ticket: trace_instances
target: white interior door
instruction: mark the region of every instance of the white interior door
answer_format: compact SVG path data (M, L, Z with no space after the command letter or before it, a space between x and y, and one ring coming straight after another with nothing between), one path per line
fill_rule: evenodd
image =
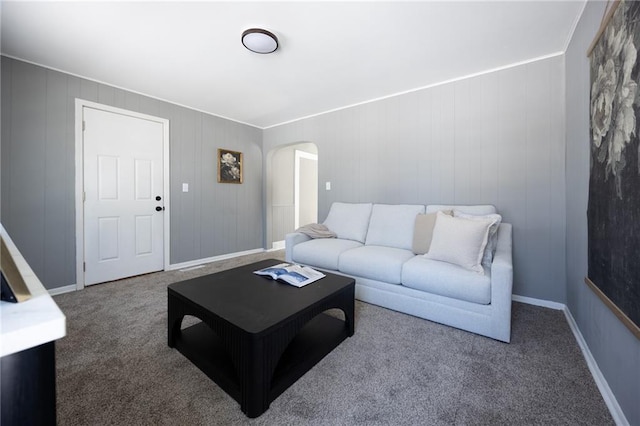
M164 263L164 242L163 157L164 131L162 123L84 106L83 111L84 130L83 134L84 234L85 286L155 271L162 270Z

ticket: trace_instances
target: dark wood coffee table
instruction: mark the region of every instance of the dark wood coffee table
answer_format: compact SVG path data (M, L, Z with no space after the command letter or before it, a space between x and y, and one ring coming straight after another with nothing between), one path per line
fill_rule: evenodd
M280 260L267 260L245 266L168 285L168 345L177 349L239 403L243 412L249 417L257 417L267 410L272 401L349 336L354 335L354 279L327 273L325 278L300 288L255 275L253 271L275 265ZM185 314L197 317L201 322L181 330L181 324ZM343 312L344 320L324 312L335 307Z

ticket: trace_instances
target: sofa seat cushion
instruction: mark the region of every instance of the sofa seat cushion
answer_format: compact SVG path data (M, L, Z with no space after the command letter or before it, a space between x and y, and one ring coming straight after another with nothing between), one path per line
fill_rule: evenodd
M415 256L412 251L408 250L381 246L365 246L344 252L340 255L339 264L339 271L346 274L385 282L393 284L401 284L402 264Z
M338 270L338 264L340 255L345 251L362 246L362 243L353 240L337 239L313 239L294 246L292 252L292 261L298 263L309 265L323 269Z
M480 304L489 304L491 300L491 281L490 270L485 268L485 274L480 274L450 263L428 259L422 256L417 256L404 263L402 271L402 285L410 288L457 299Z

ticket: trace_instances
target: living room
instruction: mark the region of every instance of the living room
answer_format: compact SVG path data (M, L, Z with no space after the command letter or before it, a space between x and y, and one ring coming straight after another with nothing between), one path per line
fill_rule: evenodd
M443 77L438 83L417 86L400 94L370 97L367 102L343 104L325 113L301 112L294 120L262 125L250 125L151 97L145 91L125 90L97 75L81 75L10 52L5 19L17 5L3 4L2 91L2 223L52 295L78 288L75 166L76 98L164 118L170 121L170 237L168 266L181 267L200 264L204 260L263 250L274 242L270 153L287 146L310 141L318 147L318 220L325 218L333 201L397 203L493 204L514 229L514 300L564 311L574 324L601 392L616 422L640 425L640 342L583 281L587 274L587 207L589 176L589 62L586 52L597 33L608 3L602 2L578 3L576 20L565 29L569 35L561 48L480 72ZM244 153L242 185L216 184L214 158L219 147ZM389 71L402 72L403 65ZM185 193L183 183L191 185Z

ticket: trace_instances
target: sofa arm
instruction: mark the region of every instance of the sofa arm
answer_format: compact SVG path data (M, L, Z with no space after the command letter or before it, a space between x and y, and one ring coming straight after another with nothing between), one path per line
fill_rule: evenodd
M498 237L496 249L491 267L491 285L492 289L491 304L499 303L504 305L505 301L510 305L512 296L513 278L512 247L512 224L502 223L499 227L497 237Z
M512 224L502 223L498 230L498 240L495 254L491 267L491 290L492 322L491 326L492 330L492 337L508 343L510 341L513 277L512 248Z
M290 233L285 235L285 261L292 263L293 261L292 259L293 247L297 244L307 241L311 239L310 237L304 234L297 232L293 232L295 233Z

